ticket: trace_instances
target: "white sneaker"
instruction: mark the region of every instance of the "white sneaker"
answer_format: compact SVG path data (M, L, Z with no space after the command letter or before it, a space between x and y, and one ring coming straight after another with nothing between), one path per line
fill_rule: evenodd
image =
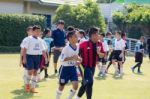
M77 95L75 98L76 99L80 99Z

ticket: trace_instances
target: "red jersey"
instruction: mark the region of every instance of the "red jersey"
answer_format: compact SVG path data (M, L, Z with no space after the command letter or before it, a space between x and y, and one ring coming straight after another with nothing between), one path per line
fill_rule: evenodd
M97 48L99 47L100 48L100 52L103 53L104 53L104 49L101 42L94 43L90 40L88 41L86 41L80 44L80 50L79 48L81 59L82 57L82 65L85 67L95 67L96 65L97 60L98 62L98 57L99 57L97 53Z

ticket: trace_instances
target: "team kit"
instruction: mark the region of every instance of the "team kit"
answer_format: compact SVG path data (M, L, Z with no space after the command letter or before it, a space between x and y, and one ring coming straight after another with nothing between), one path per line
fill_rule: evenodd
M36 25L27 27L26 31L28 36L23 39L20 45L21 48L20 53L20 66L23 66L24 70L24 74L23 77L25 92L30 93L39 93L36 89L37 82L41 80L40 76L41 72L44 72L44 78L47 79L49 78L48 71L49 66L51 57L51 54L53 54L54 72L58 77L58 86L56 89L55 99L61 99L65 85L68 83L71 83L72 87L68 93L67 99L81 99L84 93L86 93L86 99L92 99L92 94L94 90L93 88L94 80L95 68L99 71L97 75L102 78L106 77L110 66L112 65L114 68L114 77L123 77L124 73L123 70L123 66L126 60L126 56L128 48L128 46L125 33L118 31L115 32L113 36L111 32L104 33L100 32L100 29L96 27L91 27L85 31L81 29L75 28L72 26L67 27L66 31L64 31L64 21L60 20L57 24L57 28L52 32L48 27L42 32L40 26ZM139 41L135 44L135 62L136 62L135 66L131 67L132 72L135 72L135 69L138 68L137 73L142 73L140 69L143 61L144 47L143 48L144 37L141 37ZM78 79L81 78L81 86L78 87ZM57 63L60 63L59 69L57 71Z

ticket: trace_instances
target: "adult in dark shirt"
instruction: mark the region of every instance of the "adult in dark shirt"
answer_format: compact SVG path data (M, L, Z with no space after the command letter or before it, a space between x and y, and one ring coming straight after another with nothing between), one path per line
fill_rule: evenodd
M53 58L54 62L54 68L55 70L54 71L56 75L57 71L57 63L62 50L65 45L66 37L66 35L64 31L64 21L63 20L59 20L57 24L57 29L52 32L52 37L54 41L54 49L53 47L54 54Z
M96 64L98 60L98 57L101 56L101 57L104 56L104 52L103 48L102 43L98 42L98 28L94 27L92 28L90 28L89 33L89 38L91 38L87 41L84 41L84 42L80 44L80 50L79 48L81 59L82 57L82 65L81 67L83 71L82 70L83 75L82 84L77 95L75 99L78 99L86 92L87 99L92 99L93 82L93 78L95 70Z
M147 41L147 44L149 56L149 61L150 59L150 36Z

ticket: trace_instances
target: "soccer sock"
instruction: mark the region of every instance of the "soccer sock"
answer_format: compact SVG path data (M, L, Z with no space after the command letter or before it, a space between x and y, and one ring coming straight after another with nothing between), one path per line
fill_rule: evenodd
M31 86L33 88L37 87L36 86L37 80L37 76L33 76Z
M80 99L77 95L75 98L76 99Z
M58 89L56 92L56 99L60 99L62 93L63 92Z
M27 75L26 78L26 84L30 84L31 76L32 75Z
M24 73L23 78L25 86L27 84L29 83L27 81L28 77L28 73L26 69L24 69Z
M118 65L114 65L115 71L118 72Z
M105 74L105 73L106 68L104 64L102 67L102 73Z
M76 92L76 90L72 89L70 91L69 97L68 95L67 99L72 99L73 95L74 96Z
M120 66L120 74L123 74L123 66Z
M45 73L45 77L49 76L48 75L47 70L47 68L44 69Z
M138 72L141 72L140 67L141 69L141 63L139 63L138 68Z

